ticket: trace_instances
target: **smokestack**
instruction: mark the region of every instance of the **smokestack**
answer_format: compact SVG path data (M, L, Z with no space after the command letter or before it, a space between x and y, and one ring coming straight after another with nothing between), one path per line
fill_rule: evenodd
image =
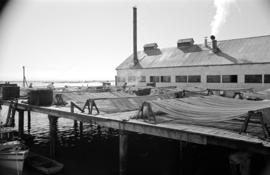
M204 43L205 47L208 47L208 44L207 37L204 38Z
M220 50L219 49L217 46L217 40L216 40L214 35L211 35L210 37L212 41L212 49L214 53L216 53Z
M139 61L138 62L137 51L137 8L135 7L133 7L133 61L135 66Z

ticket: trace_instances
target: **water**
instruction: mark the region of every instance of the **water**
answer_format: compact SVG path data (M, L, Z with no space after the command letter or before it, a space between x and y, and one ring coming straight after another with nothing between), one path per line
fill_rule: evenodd
M102 82L110 82L112 86L113 84L114 86L115 82L111 80L107 81L69 81L71 82L65 81L28 81L28 86L31 82L33 85L33 87L46 87L49 83L54 82L54 86L57 88L60 88L65 86L74 87L78 87L95 86L101 86L102 84ZM22 81L10 81L11 85L12 84L14 83L19 85L18 86L22 87L23 83ZM0 81L0 84L5 83L5 81Z
M72 175L70 174L80 174L85 175L90 173L93 174L117 174L118 168L118 132L114 130L110 130L105 128L97 129L97 126L93 126L87 123L83 123L83 131L81 134L78 128L74 128L74 122L71 120L59 118L58 123L58 139L56 151L56 160L65 164L64 171L58 174ZM49 121L47 115L32 112L31 125L31 129L28 131L27 122L27 117L25 117L24 128L26 134L31 134L34 138L25 142L30 148L30 150L49 157L50 153L49 136ZM26 175L39 174L39 173L26 166L24 174ZM5 121L5 117L7 113L7 107L3 106L3 110L1 112L1 121ZM17 127L17 114L16 116L15 124Z

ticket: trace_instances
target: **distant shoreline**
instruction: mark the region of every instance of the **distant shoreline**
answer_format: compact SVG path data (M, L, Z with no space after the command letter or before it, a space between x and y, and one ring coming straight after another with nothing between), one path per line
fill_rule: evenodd
M113 82L116 80L73 80L75 81L71 80L30 80L26 82L37 82L48 83L52 82L59 83L85 83L100 82ZM1 80L0 83L11 82L24 82L20 80L4 80L6 81Z

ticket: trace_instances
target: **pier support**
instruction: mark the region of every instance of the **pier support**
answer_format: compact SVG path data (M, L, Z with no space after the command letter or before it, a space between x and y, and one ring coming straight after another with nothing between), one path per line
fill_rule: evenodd
M24 133L24 111L22 110L18 110L19 114L18 121L18 129L19 137L22 137Z
M179 148L180 148L179 152L180 152L179 158L179 162L180 166L179 169L179 173L180 175L184 175L184 148L186 144L185 142L181 141L180 140Z
M128 156L127 158L128 148L128 133L122 130L120 130L119 133L119 175L126 175L127 173L127 162Z
M74 128L76 128L78 127L78 123L77 120L74 120L74 126L73 124Z
M80 129L79 127L80 131L80 135L82 138L83 134L83 122L80 122Z
M238 153L231 154L229 157L230 164L231 170L231 174L234 175L250 175L250 171L251 155L249 153L245 152L236 152Z
M49 131L50 137L50 156L51 158L55 158L56 152L57 136L57 125L58 117L53 116L49 115L48 114L49 121L50 133Z
M27 119L28 123L28 134L30 134L31 126L31 111L29 110L27 111L28 115L28 121Z

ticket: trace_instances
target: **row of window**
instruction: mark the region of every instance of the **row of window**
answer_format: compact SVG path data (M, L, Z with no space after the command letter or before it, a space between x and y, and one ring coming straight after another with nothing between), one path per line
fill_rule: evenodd
M207 83L237 83L238 81L238 75L207 75L206 80ZM270 74L266 74L263 76L262 74L258 74L250 75L252 74L248 75L245 75L245 83L262 83L262 82L266 83L270 83ZM200 83L201 81L201 76L199 75L178 75L180 76L175 76L175 82L184 83ZM171 76L150 76L150 82L159 82L170 83L171 81ZM136 80L140 82L146 82L146 76L138 76L140 77L133 76L129 76L128 78L128 82L135 82ZM124 82L126 81L124 77L117 77L117 81L120 82Z

